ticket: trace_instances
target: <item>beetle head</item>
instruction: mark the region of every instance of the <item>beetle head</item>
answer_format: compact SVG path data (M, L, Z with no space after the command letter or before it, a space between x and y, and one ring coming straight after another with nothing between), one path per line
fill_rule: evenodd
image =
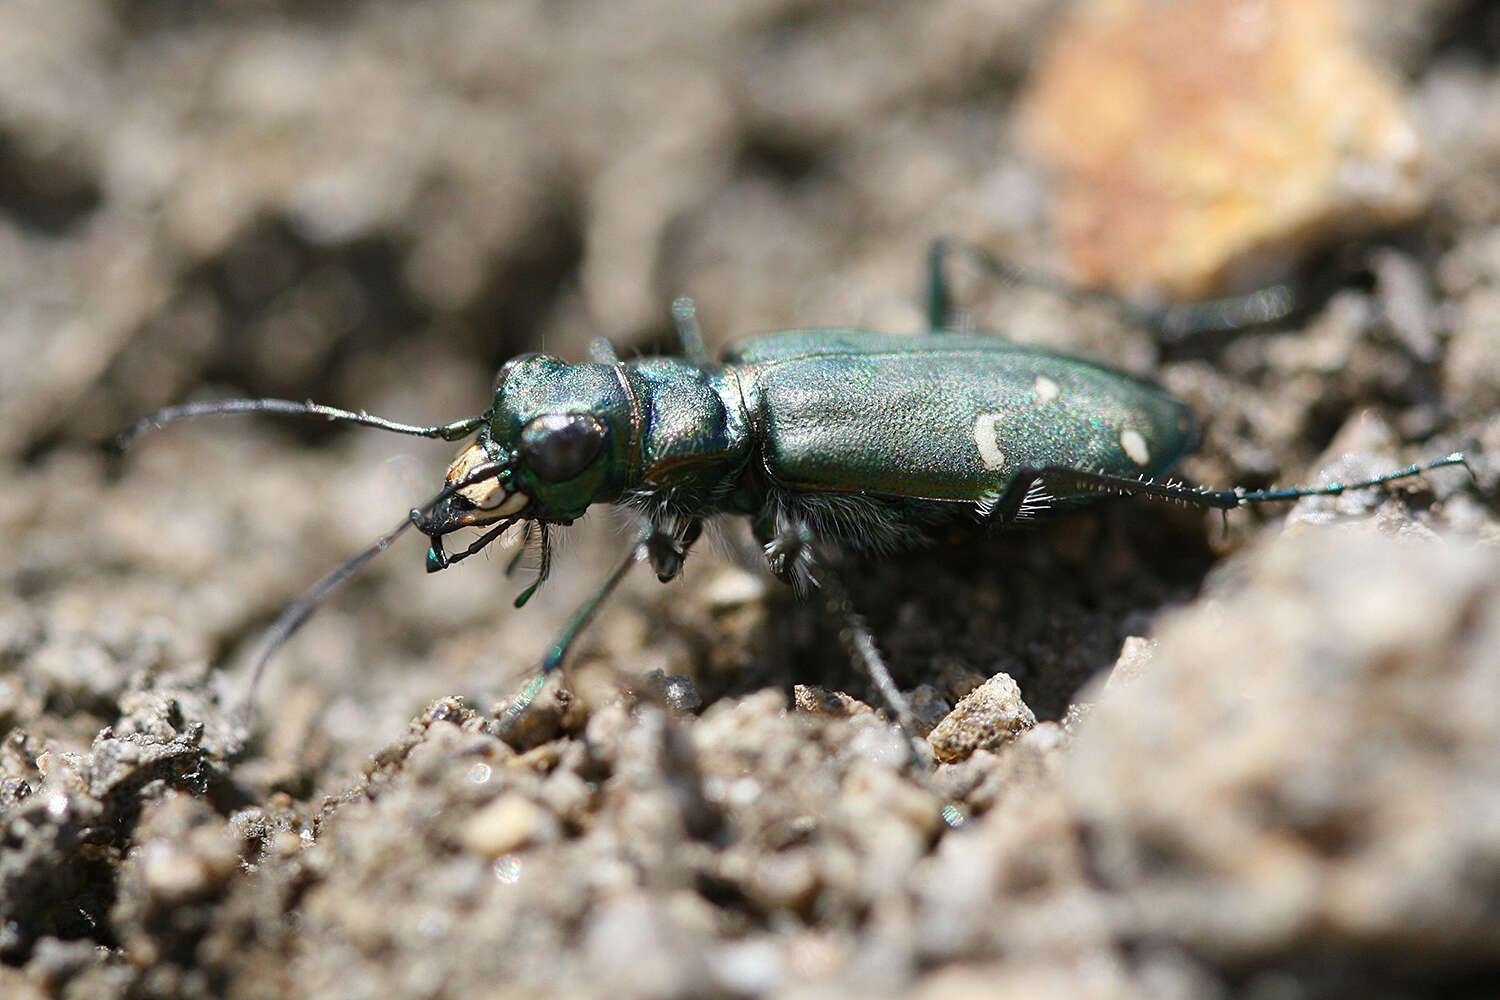
M477 437L461 450L447 472L445 495L416 524L433 539L428 568L443 568L449 561L442 553L440 537L458 529L526 519L565 524L582 515L589 505L619 497L628 465L633 414L631 400L617 370L610 364L569 365L549 355L529 354L512 359L500 370L493 401Z

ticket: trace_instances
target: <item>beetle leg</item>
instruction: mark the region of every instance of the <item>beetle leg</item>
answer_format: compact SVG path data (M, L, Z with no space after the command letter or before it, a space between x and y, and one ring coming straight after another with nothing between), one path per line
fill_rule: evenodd
M706 360L707 354L700 325L697 318L696 305L693 299L683 296L674 300L671 310L673 320L684 355L690 360L697 361Z
M588 352L592 362L612 365L618 363L620 359L612 344L606 339L602 337L597 337L590 340L588 346Z
M526 536L523 540L523 553L526 539L530 537L530 530L533 523L538 527L540 546L540 554L536 577L531 584L514 599L514 608L522 608L550 575L551 565L551 547L548 527L545 522L528 522ZM512 567L507 567L508 576ZM514 566L514 559L510 565Z
M946 237L937 237L929 245L925 268L926 292L924 302L931 331L953 330L954 306L948 279L947 260L955 254L961 254L977 264L990 275L1008 284L1039 287L1071 300L1104 294L1078 289L1059 279L1028 271L1015 264L996 257L974 244ZM1129 302L1118 300L1124 308L1134 308Z
M702 533L702 518L680 518L674 516L653 524L644 537L649 560L660 582L666 583L677 577L680 573L688 551Z
M507 731L528 707L542 688L548 676L563 665L574 642L593 619L600 607L634 565L648 557L655 529L648 527L643 530L624 557L589 598L573 614L544 657L539 671L522 689L506 708L497 723L502 732Z
M1238 296L1200 302L1158 306L1143 305L1103 289L1080 288L1064 280L1034 271L996 257L977 245L941 236L930 245L926 263L926 310L931 330L951 329L953 305L947 278L947 259L955 253L964 255L993 277L1010 284L1034 287L1051 292L1070 302L1101 306L1130 323L1152 332L1163 342L1175 342L1200 334L1229 332L1277 322L1306 306L1302 296L1288 284L1280 284Z
M1463 451L1454 452L1441 458L1424 463L1416 464L1382 475L1355 482L1336 482L1318 487L1300 487L1274 490L1252 491L1239 490L1222 492L1234 495L1240 504L1293 500L1305 497L1328 496L1338 496L1345 492L1379 486L1391 482L1414 477L1435 469L1461 465L1474 483L1478 480Z
M909 744L914 762L922 761L917 722L906 697L896 684L867 624L855 608L841 577L826 561L816 562L816 577L827 611L839 624L839 636L853 662L871 682L889 714L893 717Z
M1128 478L1057 465L1023 466L1016 470L992 510L1003 524L1013 523L1024 515L1026 502L1038 484L1061 490L1060 498L1066 500L1102 498L1112 496L1139 496L1205 508L1227 510L1235 508L1243 502L1237 492L1207 490L1178 482Z
M762 541L762 548L769 569L777 578L790 585L799 597L807 596L816 584L812 574L813 552L811 532L806 525L799 522L791 522L779 517L773 520L763 516L754 526L756 537Z
M562 666L577 638L591 622L602 604L636 563L649 560L663 583L679 574L688 550L701 534L702 520L698 518L672 518L661 522L652 522L643 528L627 553L596 590L574 613L545 655L540 669L509 704L498 721L501 732L507 730L540 692L548 676ZM544 554L544 567L537 582L545 578L547 558ZM541 528L545 540L546 525L542 523ZM522 596L528 596L535 585Z
M1416 464L1385 474L1354 482L1335 482L1322 486L1256 491L1234 490L1212 490L1172 481L1141 480L1061 466L1022 466L1014 474L992 510L1006 523L1015 520L1033 487L1040 483L1076 491L1064 498L1119 496L1138 496L1207 509L1226 511L1250 504L1294 500L1306 497L1335 496L1355 490L1377 487L1444 467L1461 466L1474 475L1463 452L1456 452L1426 463Z
M764 545L768 563L777 576L794 584L801 579L821 592L827 612L838 623L840 639L854 664L869 680L889 713L908 740L913 763L923 761L915 717L906 698L894 681L868 625L855 608L849 593L831 559L821 554L806 525L799 522L785 523Z
M533 534L535 526L540 522L532 521L525 521L522 536L518 543L516 551L508 562L504 571L506 577L512 576L527 553Z
M648 557L654 530L648 527L641 534L624 557L598 588L573 615L543 659L542 673L546 674L560 667L576 638L591 621L604 601L618 585L632 566Z
M926 263L924 304L929 330L939 331L948 329L952 318L953 305L946 272L946 259L950 251L950 244L947 239L940 237L933 240L929 247Z

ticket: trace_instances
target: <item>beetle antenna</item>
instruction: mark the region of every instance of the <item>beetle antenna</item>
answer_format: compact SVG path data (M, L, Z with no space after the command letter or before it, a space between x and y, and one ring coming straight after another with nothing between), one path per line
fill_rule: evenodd
M312 585L296 601L286 607L260 638L250 658L250 679L239 710L241 720L247 722L253 709L259 684L267 664L281 647L293 636L327 597L371 560L390 546L398 536L413 524L410 518L406 518L366 549L345 562Z
M403 520L368 547L321 578L281 612L260 638L250 656L250 679L237 712L242 723L248 723L261 679L268 663L280 649L306 622L322 602L365 565L385 550L405 531L426 518L439 503L472 483L466 478L447 486L421 507L413 509ZM499 535L499 530L486 534L486 540ZM513 524L515 519L510 519L500 530Z
M257 399L234 399L180 404L164 408L140 418L115 438L115 449L124 452L141 436L166 424L206 416L251 413L272 413L285 415L314 416L335 422L347 422L402 434L451 441L457 441L478 429L486 421L483 415L463 418L443 425L425 426L400 423L361 411L351 411L307 401L300 402L273 398Z

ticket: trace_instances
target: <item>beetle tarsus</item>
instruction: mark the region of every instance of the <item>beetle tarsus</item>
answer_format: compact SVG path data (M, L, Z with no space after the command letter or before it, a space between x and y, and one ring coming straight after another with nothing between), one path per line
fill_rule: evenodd
M1240 504L1286 501L1308 497L1337 496L1347 492L1378 487L1393 482L1416 477L1439 468L1455 466L1462 466L1477 484L1477 478L1464 452L1453 452L1441 458L1424 463L1413 464L1392 472L1354 482L1337 482L1317 487L1300 487L1275 490L1253 491L1233 491Z

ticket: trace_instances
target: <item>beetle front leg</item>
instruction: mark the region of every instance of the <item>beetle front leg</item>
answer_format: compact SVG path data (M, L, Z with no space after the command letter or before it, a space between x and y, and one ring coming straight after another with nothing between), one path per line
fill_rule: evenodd
M545 655L540 670L523 688L507 707L498 724L502 731L508 730L541 690L549 674L561 668L577 638L590 623L605 600L616 588L636 562L649 561L660 579L665 583L679 574L688 551L701 534L702 520L697 518L654 520L643 528L627 553L594 593L576 610Z
M497 726L502 733L508 731L540 692L550 674L561 668L575 641L592 620L607 597L614 591L626 574L637 563L649 557L655 530L649 526L643 530L624 557L589 598L575 611L545 655L539 670L509 704L497 722Z

